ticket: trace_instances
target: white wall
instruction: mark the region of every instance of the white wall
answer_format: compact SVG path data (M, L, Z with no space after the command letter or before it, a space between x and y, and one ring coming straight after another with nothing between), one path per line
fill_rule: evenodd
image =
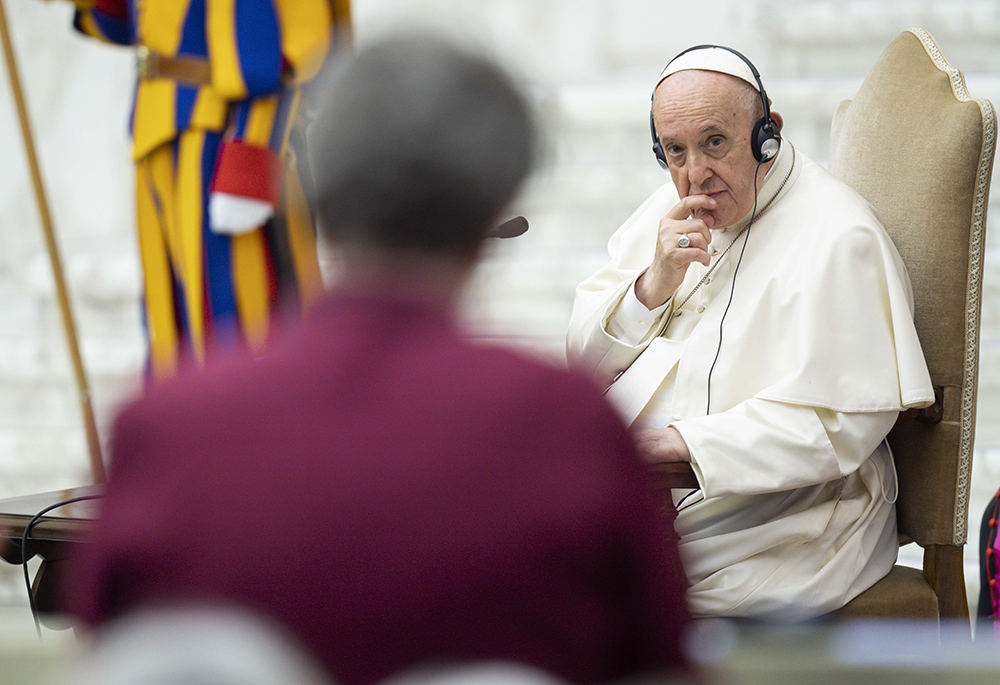
M650 85L664 63L681 49L702 42L726 43L742 51L756 63L791 139L808 155L825 160L830 120L836 104L853 94L882 49L903 29L918 26L931 32L952 64L965 72L971 94L1000 103L1000 7L994 0L888 0L876 3L863 0L717 0L711 4L642 0L354 0L357 41L362 42L390 26L429 23L496 51L534 96L547 128L547 158L511 211L526 215L532 227L524 237L496 244L481 269L469 300L469 317L488 333L512 338L558 360L575 285L603 261L606 238L655 187L667 180L649 150L648 115ZM138 307L139 273L132 230L132 179L125 126L132 80L132 56L127 50L99 45L72 33L67 2L5 1L65 269L69 281L99 423L105 429L117 403L134 390L144 354ZM7 79L0 77L0 146L6 162L0 167L0 498L82 484L88 480L87 456L76 395L52 289L52 280ZM987 498L1000 484L1000 271L997 267L1000 209L990 219L984 304L981 385L970 538L975 543L978 518ZM0 567L0 588L17 598L20 569Z

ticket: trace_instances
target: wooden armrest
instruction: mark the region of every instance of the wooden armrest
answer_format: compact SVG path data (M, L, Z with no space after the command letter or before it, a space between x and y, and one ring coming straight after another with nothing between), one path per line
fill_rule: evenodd
M942 422L944 414L944 388L941 386L934 386L935 401L931 406L918 409L910 409L900 412L894 427L912 420L922 423L930 424Z
M650 465L656 487L661 490L665 490L677 488L691 488L696 489L700 486L690 464L686 462L671 462Z

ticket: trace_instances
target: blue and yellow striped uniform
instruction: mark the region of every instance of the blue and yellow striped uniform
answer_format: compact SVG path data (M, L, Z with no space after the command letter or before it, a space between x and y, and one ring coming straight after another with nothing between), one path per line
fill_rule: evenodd
M74 26L88 35L113 43L140 46L164 57L206 61L210 78L202 83L183 82L167 77L138 78L131 123L136 174L136 204L140 253L144 277L144 313L149 343L149 366L152 379L170 377L186 359L202 363L215 350L240 343L260 351L280 311L308 305L322 290L312 217L303 187L305 169L295 150L301 136L297 113L298 86L315 76L335 36L349 26L349 0L95 0L91 9L77 9ZM269 148L282 156L281 204L276 216L255 231L235 236L212 233L207 216L209 186L223 140Z

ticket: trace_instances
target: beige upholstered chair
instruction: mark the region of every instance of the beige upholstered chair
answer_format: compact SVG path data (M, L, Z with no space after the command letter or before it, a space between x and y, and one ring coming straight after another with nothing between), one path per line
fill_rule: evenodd
M965 618L969 616L963 569L963 550L967 535L968 500L975 421L980 309L986 208L995 147L996 115L990 101L973 99L967 94L962 74L947 63L933 39L922 29L904 32L885 49L853 100L844 102L837 111L832 128L830 170L862 194L878 211L907 266L914 290L916 324L940 403L915 418L904 416L889 435L899 476L898 519L901 542L913 541L923 548L923 571L897 565L886 578L848 604L839 614L848 617Z

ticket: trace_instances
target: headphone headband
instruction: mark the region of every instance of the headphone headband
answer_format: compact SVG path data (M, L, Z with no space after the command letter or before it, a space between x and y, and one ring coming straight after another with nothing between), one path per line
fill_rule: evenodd
M732 48L726 46L713 44L702 44L687 48L670 60L664 68L664 72L678 59L684 55L695 51L709 49L719 49L724 50L732 54L741 60L749 69L756 83L757 89L761 96L764 112L764 117L770 120L770 113L767 95L759 73L754 64L740 52ZM661 81L667 76L661 76Z

